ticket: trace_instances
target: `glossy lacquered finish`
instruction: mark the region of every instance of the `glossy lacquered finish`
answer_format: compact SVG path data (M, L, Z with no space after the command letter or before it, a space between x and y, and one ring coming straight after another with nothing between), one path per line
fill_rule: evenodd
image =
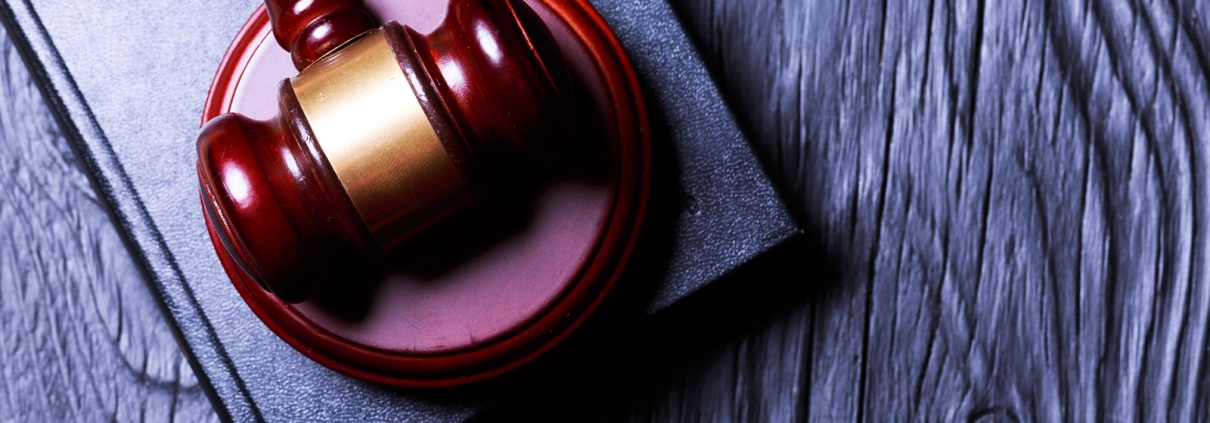
M296 68L302 70L332 50L359 35L378 26L375 20L366 9L362 0L266 0L265 4L272 22L275 38L283 49L290 52Z
M256 121L237 114L221 114L203 126L199 144L199 173L201 177L202 201L207 219L218 227L215 238L225 253L230 254L240 270L285 300L303 300L309 295L315 282L325 277L331 257L341 245L354 244L364 249L371 247L368 231L358 224L356 212L330 171L325 172L324 160L309 131L290 131L305 126L291 87L283 81L281 91L282 118L265 121Z
M235 115L220 116L206 123L198 140L199 170L209 220L222 223L216 235L241 269L264 287L287 301L304 301L330 273L330 258L348 249L376 257L465 207L473 199L520 184L557 157L570 129L573 96L565 63L547 28L524 2L501 0L457 0L450 3L446 21L427 35L392 22L367 36L367 20L373 18L360 2L267 2L276 37L281 46L291 46L295 65L306 67L299 76L282 82L279 93L280 116L262 122ZM316 79L345 77L362 62L359 56L341 52L370 42L373 37L385 39L383 46L399 65L398 73L371 80L385 87L405 80L412 93L397 95L398 103L371 110L393 110L417 103L425 116L415 122L420 131L435 135L440 147L423 149L441 157L419 157L423 163L451 162L456 172L432 172L400 181L410 163L382 166L382 154L337 155L332 146L349 146L343 135L374 125L385 127L384 134L398 133L398 120L388 114L378 121L356 122L338 114L348 107L317 107L326 96L352 95L341 104L355 104L378 87L340 92L312 88ZM467 198L422 194L432 192L431 186L451 186L446 191L467 191ZM387 142L406 143L390 151L414 150L423 141L411 137ZM333 121L349 125L347 130L326 130Z
M437 387L469 383L508 371L542 354L572 332L597 306L622 273L638 235L644 213L650 177L650 142L645 110L635 76L616 38L586 1L533 0L529 3L552 30L558 47L568 60L572 82L580 95L574 105L581 110L571 144L597 152L588 155L575 151L554 165L575 174L591 167L587 181L580 176L556 176L541 193L512 203L534 203L530 216L502 233L493 226L504 207L478 207L452 225L444 225L407 244L397 253L371 264L358 260L340 260L341 284L330 286L314 299L293 305L263 290L239 265L219 235L226 223L206 217L221 262L245 302L272 331L303 354L339 372L373 382L405 387ZM263 8L255 14L234 42L216 77L205 107L204 122L230 110L240 110L267 117L274 107L247 96L280 70L262 58L269 19ZM413 8L401 6L411 0L371 1L381 18L404 20ZM365 298L344 291L367 291ZM434 274L430 260L441 262Z

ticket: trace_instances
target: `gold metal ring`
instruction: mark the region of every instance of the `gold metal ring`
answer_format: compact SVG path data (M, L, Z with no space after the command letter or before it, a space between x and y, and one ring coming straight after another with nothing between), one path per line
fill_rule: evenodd
M299 103L321 148L355 207L380 246L386 249L420 229L469 203L473 198L442 144L380 29L373 30L308 67L291 81Z

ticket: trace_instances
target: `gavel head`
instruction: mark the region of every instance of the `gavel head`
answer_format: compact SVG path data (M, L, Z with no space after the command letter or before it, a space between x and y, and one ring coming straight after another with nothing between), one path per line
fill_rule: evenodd
M234 114L221 115L204 124L198 142L202 203L221 245L246 274L285 301L304 301L328 271L331 256L347 248L376 256L472 203L486 193L523 180L511 176L557 159L570 134L572 104L569 72L549 31L529 6L518 0L452 0L444 23L427 35L393 22L377 28L360 1L268 1L277 41L289 49L300 74L282 81L279 91L280 116L262 122Z

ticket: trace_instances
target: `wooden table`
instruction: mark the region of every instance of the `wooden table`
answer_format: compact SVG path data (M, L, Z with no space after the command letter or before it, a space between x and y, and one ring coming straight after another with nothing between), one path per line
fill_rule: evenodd
M748 0L677 0L682 15L796 212L816 246L800 257L816 271L788 276L813 288L777 307L737 306L741 319L669 325L684 332L648 334L661 350L634 348L588 397L566 392L553 407L519 407L511 413L640 421L1025 421L1204 420L1210 417L1208 349L1210 218L1210 1L1152 2L914 1L852 2ZM9 235L0 241L0 421L215 420L214 414L118 234L10 44L5 42L0 77L0 232Z

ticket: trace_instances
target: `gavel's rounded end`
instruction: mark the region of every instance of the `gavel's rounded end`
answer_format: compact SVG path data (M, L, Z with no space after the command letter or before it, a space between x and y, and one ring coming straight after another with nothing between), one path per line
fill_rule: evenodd
M281 157L265 157L275 153L290 154L279 138L283 134L270 123L252 120L237 114L223 114L204 125L198 141L199 160L198 164L203 208L223 248L242 270L263 287L285 301L296 302L304 300L311 294L319 278L326 273L329 254L324 246L331 237L309 217L299 212L306 209L300 198L281 188L292 183L288 174L284 175L277 168Z
M570 137L572 123L575 119L574 92L568 67L549 29L531 8L521 0L453 0L445 21L428 35L408 30L407 35L422 64L469 148L484 162L489 172L518 161L534 163L549 163L559 158Z
M452 0L445 22L428 35L392 24L359 37L374 20L358 1L309 2L304 8L272 0L267 3L278 41L290 40L294 62L305 70L284 84L279 99L282 114L264 122L233 114L220 115L204 125L198 141L199 171L206 214L222 247L249 277L287 302L305 301L326 275L334 253L346 248L372 254L390 248L471 203L472 197L514 186L534 165L556 161L569 139L574 115L569 69L547 26L525 2L509 0ZM375 107L350 114L367 103Z

